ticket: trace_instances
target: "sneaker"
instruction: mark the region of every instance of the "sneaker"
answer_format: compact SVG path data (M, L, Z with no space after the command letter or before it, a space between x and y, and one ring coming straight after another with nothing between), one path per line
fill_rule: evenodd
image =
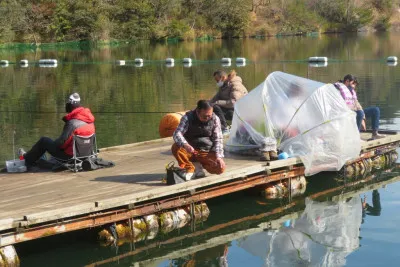
M186 169L182 168L179 168L176 172L180 177L186 181L190 181L195 175L194 172L187 172Z
M278 160L278 156L276 151L269 151L270 160L273 161L274 160Z
M376 133L374 134L372 134L371 139L372 140L374 140L384 138L387 136L382 134Z
M184 177L185 180L188 181L190 181L193 177L194 179L195 173L194 172L187 172Z
M23 148L19 148L18 151L18 157L21 159L23 159L25 154L26 154L26 152Z
M200 164L202 163L197 162L193 162L193 163L195 166L195 177L198 178L202 178L206 176L202 165Z

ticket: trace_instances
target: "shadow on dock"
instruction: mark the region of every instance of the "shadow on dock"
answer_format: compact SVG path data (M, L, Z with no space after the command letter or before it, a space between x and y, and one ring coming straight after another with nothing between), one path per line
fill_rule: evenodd
M162 179L165 175L165 173L153 173L151 174L142 174L126 175L108 176L102 177L98 177L90 181L110 182L115 183L120 183L139 184L153 186L157 186L166 185L162 183Z

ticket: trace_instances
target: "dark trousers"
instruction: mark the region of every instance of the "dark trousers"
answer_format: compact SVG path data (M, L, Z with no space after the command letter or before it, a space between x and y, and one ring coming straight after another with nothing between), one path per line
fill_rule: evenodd
M363 110L356 111L357 115L357 117L356 117L358 129L360 130L362 121L363 117L364 119L364 113L366 118L370 118L371 120L372 131L376 131L379 129L380 111L378 107L369 107Z
M41 137L37 143L24 155L26 166L30 166L36 163L37 159L38 160L47 152L53 156L54 157L64 160L70 159L72 156L68 155L55 144L53 140L47 137Z
M219 118L221 122L221 125L222 131L226 129L227 129L227 120L232 120L234 110L221 107L219 105L215 104L213 106L213 111Z

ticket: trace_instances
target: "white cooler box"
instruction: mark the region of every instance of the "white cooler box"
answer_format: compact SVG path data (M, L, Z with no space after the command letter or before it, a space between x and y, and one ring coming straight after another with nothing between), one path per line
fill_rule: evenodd
M16 160L12 160L6 161L6 164L7 172L13 173L18 172L26 172L27 170L27 169L25 165L25 160L14 159Z

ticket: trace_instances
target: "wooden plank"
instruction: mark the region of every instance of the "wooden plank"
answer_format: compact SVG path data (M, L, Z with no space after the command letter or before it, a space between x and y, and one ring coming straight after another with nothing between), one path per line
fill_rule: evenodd
M282 160L272 161L268 162L268 164L269 164L267 168L272 170L275 169L292 166L298 164L302 164L302 162L300 158L298 157L293 157L295 158L290 158Z
M397 134L389 135L391 134L386 135L386 137L380 139L368 141L369 142L362 142L361 151L361 152L365 152L365 151L374 147L375 147L391 143L396 142L400 142L400 135L398 132ZM367 133L362 133L363 136L367 135ZM370 135L369 132L368 135Z
M0 222L0 231L12 228L14 227L14 219L10 218L6 218L8 219L1 219Z
M113 208L152 199L163 197L177 193L190 191L228 181L232 179L239 179L255 173L301 163L300 158L293 158L271 162L267 168L265 162L257 162L252 158L230 155L226 158L227 166L227 172L221 175L211 175L205 178L188 182L180 185L166 186L160 183L161 175L165 174L164 165L174 159L169 151L172 143L172 138L165 138L150 141L102 149L101 157L117 162L117 167L98 171L74 174L69 172L59 173L27 173L11 175L7 174L0 174L0 187L2 191L0 195L0 222L4 221L3 225L0 224L0 230L8 229L12 224L8 223L13 217L15 221L23 216L31 223L37 223L60 219L70 216L76 216L109 208ZM400 134L393 134L381 139L368 142L362 146L365 148L374 147L378 145L400 141Z
M114 207L137 203L138 202L145 201L162 197L169 195L173 192L174 194L193 190L227 181L234 179L242 178L255 173L264 172L266 169L265 163L261 164L258 164L247 167L235 169L224 173L220 175L213 175L203 178L196 180L194 180L180 184L158 188L155 189L150 192L141 192L116 198L113 198L102 200L97 201L97 206L100 208L106 209Z
M100 152L113 151L125 150L126 149L135 148L143 146L147 146L157 144L164 144L168 143L171 145L172 145L173 139L172 137L168 137L166 138L156 139L152 140L134 143L116 146L105 148L99 149Z
M97 211L94 201L90 203L85 203L70 207L60 209L34 213L28 214L24 216L24 220L28 223L28 225L41 223L49 221L62 220L62 219L79 215L86 214Z

